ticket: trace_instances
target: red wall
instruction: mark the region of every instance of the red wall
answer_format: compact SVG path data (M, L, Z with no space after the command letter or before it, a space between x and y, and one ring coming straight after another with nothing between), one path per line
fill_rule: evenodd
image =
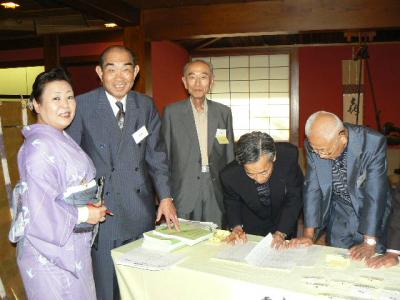
M61 57L80 56L86 56L93 55L100 56L104 49L112 45L123 45L123 41L118 41L120 42L107 43L109 42L93 43L86 44L72 45L66 45L62 46L61 45L60 52Z
M327 110L342 116L342 95L341 60L352 58L352 46L322 46L320 47L307 47L299 48L299 87L300 109L300 124L299 145L303 144L305 122L309 115L318 110ZM400 127L400 98L398 89L400 85L400 44L369 45L369 61L377 103L381 113L381 124L389 121ZM170 103L186 98L187 94L181 81L183 65L190 60L188 52L180 46L171 42L164 41L162 42L153 42L151 46L152 60L151 58L153 94L156 105L160 112ZM77 95L101 85L94 71L94 66L74 66L68 69L72 76L75 90ZM104 48L110 44L96 43L68 46L63 46L61 50L61 56L99 55ZM42 49L35 48L11 51L0 51L0 61L9 61L39 59L44 55ZM369 84L365 75L364 121L365 125L376 128L374 112Z
M71 66L67 68L68 71L72 79L73 86L75 95L79 95L101 86L101 82L97 75L95 71L95 65L86 65L84 66Z
M181 80L184 65L189 61L189 54L184 48L174 43L167 41L160 42L152 42L151 45L152 82L153 88L153 97L156 105L159 111L163 112L165 106L169 104L185 98L188 96Z
M36 60L43 59L43 49L41 48L31 48L29 49L5 50L1 50L0 53L0 61L17 61L32 60Z
M341 117L343 109L341 61L352 58L352 46L327 46L325 47L304 47L299 49L299 77L300 119L300 136L299 144L302 145L304 140L304 129L305 123L309 115L318 110L324 110L332 112ZM400 126L400 99L398 88L400 85L400 44L386 44L384 45L373 45L369 46L369 52L370 56L369 61L371 75L378 107L381 111L381 121L382 125L389 121L394 122L396 126ZM376 125L370 86L365 72L364 77L365 88L364 107L364 125L377 129Z
M96 64L89 65L73 66L68 67L68 71L71 76L73 83L75 94L78 95L89 91L100 86L101 86L101 82L97 75L95 71ZM61 47L60 52L61 57L84 56L100 56L104 49L112 45L123 45L122 41L117 42L109 43L96 43L73 45L66 45Z

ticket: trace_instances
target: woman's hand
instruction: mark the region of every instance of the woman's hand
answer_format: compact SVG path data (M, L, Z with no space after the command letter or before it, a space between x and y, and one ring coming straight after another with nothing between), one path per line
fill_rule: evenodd
M96 224L100 222L104 222L106 218L106 212L107 208L103 205L102 206L88 205L89 214L88 219L86 222L90 224Z

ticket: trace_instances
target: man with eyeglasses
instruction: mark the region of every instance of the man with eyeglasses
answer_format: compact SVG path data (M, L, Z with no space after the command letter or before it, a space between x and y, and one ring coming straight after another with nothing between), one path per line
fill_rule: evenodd
M325 229L327 243L331 246L350 249L351 258L357 260L368 259L377 252L381 253L385 251L385 237L387 220L390 213L391 201L390 189L387 174L387 148L385 136L369 128L361 126L344 123L335 115L328 112L320 111L311 115L306 122L305 131L307 138L305 145L307 157L307 172L303 190L305 226L303 237L291 241L290 245L294 247L301 245L312 245Z
M295 236L298 217L302 207L302 195L303 175L298 162L298 148L288 143L276 143L268 134L260 132L252 132L242 136L236 143L235 154L235 160L226 166L220 173L220 177L223 188L224 202L228 224L232 230L231 235L226 239L230 243L244 242L247 240L246 233L264 236L273 232L273 246L277 248L285 248L288 244L285 239Z

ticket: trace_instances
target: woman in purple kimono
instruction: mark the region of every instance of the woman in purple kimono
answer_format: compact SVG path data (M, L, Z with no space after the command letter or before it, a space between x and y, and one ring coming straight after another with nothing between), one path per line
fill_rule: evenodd
M26 127L22 130L25 140L18 154L18 163L20 175L20 206L17 221L22 219L23 226L19 225L20 237L15 238L18 242L18 264L28 298L33 299L72 299L96 299L90 252L93 228L93 224L104 221L106 210L104 206L95 206L87 202L77 206L75 195L89 191L97 188L95 181L95 169L90 159L64 130L72 121L75 115L76 103L69 79L61 68L39 74L33 85L31 100L38 117L37 123ZM18 226L14 220L12 231L18 232Z

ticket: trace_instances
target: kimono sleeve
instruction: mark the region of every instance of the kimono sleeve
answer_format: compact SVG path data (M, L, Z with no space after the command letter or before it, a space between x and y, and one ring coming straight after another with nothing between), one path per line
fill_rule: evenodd
M26 236L36 249L40 249L41 243L47 243L59 247L63 247L69 239L77 220L78 213L77 208L63 201L62 191L65 184L65 178L63 178L62 172L58 169L64 167L50 161L33 155L25 166L25 179L28 189L26 196L26 201L30 214L30 221L26 232Z

